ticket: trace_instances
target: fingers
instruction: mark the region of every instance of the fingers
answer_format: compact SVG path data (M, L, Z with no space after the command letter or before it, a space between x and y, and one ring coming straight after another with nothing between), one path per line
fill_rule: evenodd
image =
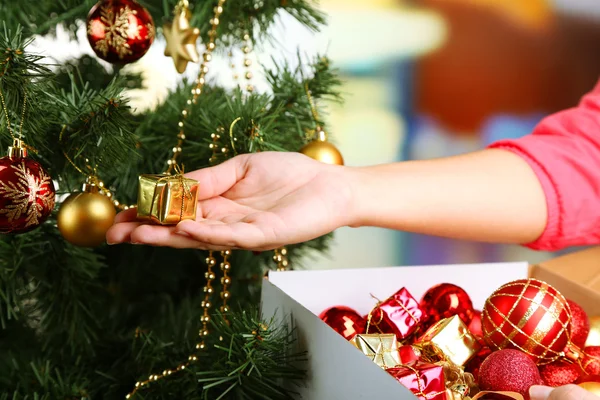
M175 248L187 248L207 250L226 250L232 248L227 246L211 245L197 241L188 234L175 232L176 227L172 226L162 226L143 224L135 222L122 222L111 227L107 233L107 243L112 244L126 243L147 245L154 246L165 246Z
M131 208L129 209L121 212L117 214L115 218L114 223L127 222L135 221L137 217L137 209L135 208Z
M198 200L208 199L222 194L234 186L240 180L244 177L247 164L247 156L241 155L228 160L216 166L201 169L185 174L188 177L199 181L198 194Z
M110 228L109 229L106 234L106 242L110 245L123 243L127 243L131 241L131 233L142 224L139 222L121 222L117 223Z
M265 250L277 247L274 243L271 247L270 241L266 239L264 233L257 227L248 223L239 221L226 224L226 223L211 224L191 221L181 221L176 228L176 233L183 235L187 235L208 248L218 247L235 248L251 250Z
M570 385L562 386L557 388L553 388L544 386L532 386L529 391L531 400L599 400L600 398L592 393L576 385Z
M188 235L175 233L176 227L172 226L170 227L147 225L142 225L135 229L131 234L131 241L132 243L156 246L166 246L176 248L193 248L206 250L209 249L206 245L195 240ZM210 250L226 250L228 247L218 246L211 246Z

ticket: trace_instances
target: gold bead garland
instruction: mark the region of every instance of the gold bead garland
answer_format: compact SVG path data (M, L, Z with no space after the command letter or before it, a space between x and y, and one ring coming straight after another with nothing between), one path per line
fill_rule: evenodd
M191 91L192 97L187 100L185 108L182 110L181 117L178 123L177 145L172 148L172 156L167 162L168 166L165 173L170 174L173 170L182 151L182 146L186 138L184 127L185 122L191 111L192 104L196 104L197 99L202 92L205 84L205 77L208 71L208 64L212 58L212 53L216 47L215 41L217 33L217 29L220 22L219 19L223 11L223 6L226 0L220 0L214 10L214 16L210 21L211 29L208 33L209 41L203 54L203 60L201 64L199 74L195 81L195 85Z
M231 279L228 274L231 267L229 260L229 256L231 255L231 250L226 250L221 252L222 258L223 256L223 261L220 265L223 275L221 279L222 288L221 292L222 304L220 308L221 313L224 314L224 318L226 318L225 315L229 310L227 302L230 297L230 293L228 290L229 286L231 283Z
M202 328L199 332L199 336L203 339L196 345L196 349L201 350L205 348L205 343L204 339L208 336L209 332L208 327L210 320L210 316L209 311L212 305L211 302L213 291L212 282L216 277L212 268L216 265L216 260L213 251L209 251L208 257L206 258L207 270L205 274L206 282L204 289L205 297L201 304L203 309L203 314L201 318Z
M206 348L205 339L208 336L209 332L208 326L210 322L210 316L209 311L211 307L211 300L213 291L212 283L215 278L215 275L212 269L216 264L216 260L213 251L209 251L208 257L206 258L207 270L205 274L206 282L204 289L205 296L201 304L203 309L203 314L201 317L202 326L198 333L200 340L195 346L196 350L202 350ZM195 362L199 359L196 354L192 354L188 358L186 362L179 364L176 368L163 370L162 374L151 374L146 380L136 382L134 389L124 397L129 399L142 388L153 382L183 370L188 367L191 363ZM138 335L138 330L136 330L136 338Z
M221 138L221 134L225 133L224 132L224 128L222 127L218 127L216 131L217 132L212 133L211 135L212 143L208 145L210 146L208 147L212 150L212 154L209 160L209 164L213 165L218 161L219 147L219 142ZM221 151L222 153L226 153L227 149L222 147ZM222 150L224 149L225 151Z
M178 123L177 145L172 148L172 157L167 161L168 166L165 173L170 174L177 164L177 160L182 152L182 145L186 138L184 127L185 121L191 111L192 104L195 104L205 85L205 77L208 71L208 63L212 58L212 52L215 48L216 30L220 22L219 18L223 11L223 6L226 0L220 0L214 10L214 17L210 20L211 28L209 32L209 41L204 52L199 74L195 82L195 86L191 91L192 97L186 101L186 105L181 113L181 117ZM206 348L205 338L209 335L209 329L211 301L213 290L212 283L216 276L212 269L216 264L216 260L212 251L210 251L206 260L207 266L207 270L205 274L206 282L203 290L205 294L204 299L201 304L203 309L203 313L201 317L202 326L199 332L199 342L195 345L196 350L202 350ZM145 380L136 382L134 389L124 397L130 399L134 395L142 388L153 382L183 370L198 359L197 354L193 354L188 357L186 362L179 364L176 368L163 370L162 374L152 374ZM215 146L220 138L219 134L213 133L211 136ZM210 145L213 150L212 163L216 161L216 157L218 146L214 147ZM227 151L222 149L223 154Z
M287 256L287 251L286 247L281 247L279 248L274 250L274 254L273 259L276 262L277 266L276 270L279 271L284 271L288 269L289 263Z
M248 93L252 93L254 91L254 87L251 82L253 75L250 69L251 64L252 66L252 61L250 57L250 52L251 54L253 48L249 33L245 30L243 37L243 39L245 42L242 48L242 52L244 53L244 66L246 70L244 76L247 81L246 88L245 88Z
M234 82L238 82L237 81L239 77L236 71L236 65L233 56L234 56L233 51L231 48L228 53L228 55L231 71L232 69L232 77Z
M252 61L251 56L253 48L250 36L248 31L244 31L242 38L243 42L241 49L243 56L243 64L244 70L243 75L246 80L246 84L244 90L248 93L252 93L255 89L252 83L253 74L251 70ZM232 48L228 53L229 60L232 71L232 75L234 82L236 82L238 87L241 88L241 83L237 82L239 78L239 76L236 70L236 65L233 57L234 55Z

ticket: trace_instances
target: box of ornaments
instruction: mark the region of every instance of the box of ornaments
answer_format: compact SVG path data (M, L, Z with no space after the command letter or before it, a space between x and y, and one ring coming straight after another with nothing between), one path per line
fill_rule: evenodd
M264 282L262 294L262 312L264 317L285 320L296 328L298 350L306 351L307 382L297 390L302 398L314 400L383 399L471 400L490 398L527 399L529 386L537 384L556 386L574 383L600 395L600 248L563 256L538 265L523 263L507 263L373 268L340 270L271 272Z

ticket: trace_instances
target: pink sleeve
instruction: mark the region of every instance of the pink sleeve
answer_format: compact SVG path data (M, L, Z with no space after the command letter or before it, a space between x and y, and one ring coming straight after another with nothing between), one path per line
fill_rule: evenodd
M531 135L515 140L507 140L494 143L489 147L506 149L519 155L532 167L540 181L547 199L548 221L544 232L536 241L526 246L540 250L556 250L577 245L600 244L600 82L594 90L585 96L577 107L551 115L540 122Z

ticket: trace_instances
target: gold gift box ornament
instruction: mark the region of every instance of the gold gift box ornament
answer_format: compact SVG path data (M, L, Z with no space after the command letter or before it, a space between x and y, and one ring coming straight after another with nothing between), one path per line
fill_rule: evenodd
M423 336L418 341L418 347L427 354L429 349L434 353L442 360L447 360L458 366L464 366L481 348L476 338L470 331L457 314L455 316L441 320L429 328Z
M150 221L157 224L164 225L174 225L183 220L196 220L197 201L198 181L183 177L183 171L177 168L176 175L157 174L153 175L148 174L139 176L139 186L137 204L137 219L143 221Z
M401 364L400 355L398 349L397 337L393 334L357 334L350 342L369 358L382 368L391 368Z

